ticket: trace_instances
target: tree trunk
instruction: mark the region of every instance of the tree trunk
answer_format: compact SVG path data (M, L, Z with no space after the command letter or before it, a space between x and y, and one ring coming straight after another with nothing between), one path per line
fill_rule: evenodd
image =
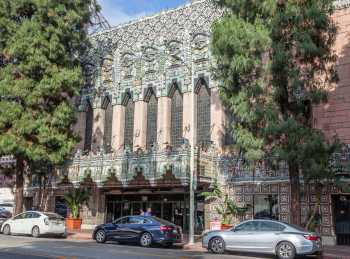
M306 230L311 231L310 227L312 223L316 216L316 214L320 212L320 208L322 192L322 185L319 183L315 183L316 193L316 203L311 215L310 214L310 218L309 218L305 228ZM312 231L314 231L313 229Z
M23 207L24 203L23 200L24 178L24 162L22 159L18 159L17 161L16 172L16 182L15 201L15 215L16 215L23 212Z
M291 209L290 213L291 217L291 223L296 225L301 226L301 216L300 195L300 190L299 171L298 166L292 163L289 163L289 173L291 193Z

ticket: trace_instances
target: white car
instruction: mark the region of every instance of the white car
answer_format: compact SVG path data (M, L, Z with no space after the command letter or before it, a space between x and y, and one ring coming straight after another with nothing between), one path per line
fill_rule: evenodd
M34 211L27 211L9 219L2 224L2 233L6 235L17 234L31 235L34 237L38 237L42 235L51 234L62 236L66 236L66 230L64 218L59 215L55 213L50 213Z

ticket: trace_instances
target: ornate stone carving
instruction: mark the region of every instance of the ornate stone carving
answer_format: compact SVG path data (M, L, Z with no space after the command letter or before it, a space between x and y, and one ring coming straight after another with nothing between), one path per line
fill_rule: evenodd
M135 55L131 53L126 53L122 55L121 62L122 74L122 78L127 79L132 77L133 76L133 72L134 66L133 67L135 60Z
M209 52L208 48L209 44L209 35L205 33L198 33L193 36L192 47L194 58L192 59L196 62L198 62L206 60L209 58Z
M210 56L207 46L211 25L216 19L222 16L223 11L213 4L212 0L202 0L187 4L178 8L160 13L153 16L144 18L121 25L108 30L91 35L92 47L85 59L86 81L87 88L96 88L100 85L107 87L107 91L114 91L116 97L128 89L133 92L135 101L143 97L140 95L150 82L155 88L156 93L163 96L167 95L166 86L173 79L187 82L180 91L190 91L192 79L190 77L191 58L199 60ZM194 70L204 72L209 70L209 62L200 62ZM101 57L109 57L100 63ZM105 53L114 53L112 57ZM117 87L112 87L114 80ZM114 60L117 60L114 68Z
M114 80L113 76L114 70L113 57L110 55L109 55L103 59L101 69L102 70L101 73L102 81L103 85L109 86Z
M144 63L143 64L143 68L146 74L148 73L152 73L156 72L157 68L157 60L156 62L157 54L157 49L153 47L144 47L143 50L142 59Z
M167 44L167 53L166 51L168 58L168 67L173 67L181 65L183 61L182 44L182 43L176 40L173 40L168 43Z

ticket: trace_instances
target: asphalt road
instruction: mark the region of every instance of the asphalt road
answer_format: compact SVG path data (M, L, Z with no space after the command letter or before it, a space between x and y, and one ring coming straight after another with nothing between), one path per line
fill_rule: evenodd
M207 253L185 251L178 248L176 249L169 249L158 247L144 248L134 245L121 245L111 242L104 244L98 244L93 241L74 241L61 239L43 238L35 239L30 237L14 236L8 236L0 235L0 259L109 259L113 258L118 259L215 259L241 259L274 258L272 257L268 257L236 254L220 255L215 255Z

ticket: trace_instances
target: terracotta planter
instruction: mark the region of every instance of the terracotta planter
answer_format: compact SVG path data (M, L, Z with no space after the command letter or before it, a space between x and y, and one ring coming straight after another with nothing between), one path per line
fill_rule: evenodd
M232 228L232 225L228 224L223 224L222 222L221 226L221 230L224 230Z
M67 230L72 231L79 231L81 230L82 220L83 219L77 218L67 218L66 220L66 224Z

